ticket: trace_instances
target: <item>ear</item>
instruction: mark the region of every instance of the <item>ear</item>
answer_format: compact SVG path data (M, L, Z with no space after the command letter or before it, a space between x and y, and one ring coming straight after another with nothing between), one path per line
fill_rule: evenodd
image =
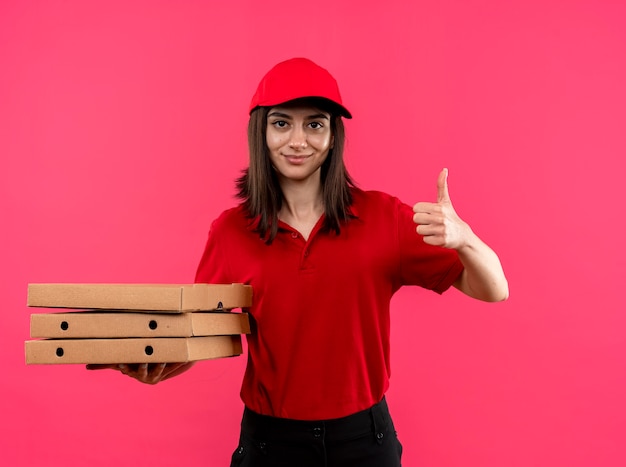
M335 138L334 140L334 135L331 135L330 145L329 147L330 149L334 149L334 144Z

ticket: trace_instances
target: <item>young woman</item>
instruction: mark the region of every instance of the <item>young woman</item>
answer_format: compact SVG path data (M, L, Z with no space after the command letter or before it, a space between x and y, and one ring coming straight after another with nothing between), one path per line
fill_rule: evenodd
M439 174L437 203L417 203L412 208L386 193L362 191L353 185L343 162L344 134L343 119L352 116L343 105L336 81L325 69L302 57L276 64L263 78L251 102L248 135L251 164L237 183L241 205L224 212L212 225L195 281L210 283L245 283L253 286L252 334L248 336L248 362L240 395L245 405L239 444L233 455L232 466L320 466L391 467L400 465L401 449L384 397L388 387L390 332L389 306L392 295L403 285L416 285L442 293L452 285L477 300L495 301L507 299L509 289L498 258L455 213L448 194L446 169ZM119 367L122 372L149 384L186 372L191 364Z

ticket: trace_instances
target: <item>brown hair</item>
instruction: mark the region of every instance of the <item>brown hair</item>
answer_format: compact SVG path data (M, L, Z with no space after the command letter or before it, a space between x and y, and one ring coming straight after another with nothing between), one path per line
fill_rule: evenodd
M237 197L240 198L250 217L254 219L259 218L256 231L269 245L276 236L278 229L278 213L282 207L283 195L275 171L272 167L266 142L267 118L270 107L258 107L251 112L248 128L249 166L236 181ZM355 186L345 167L343 156L345 141L345 130L341 116L331 112L331 131L334 138L334 144L321 168L321 178L325 216L323 229L340 234L340 224L352 218L349 207L352 203L351 187ZM327 106L321 106L322 110L333 111ZM319 102L315 101L315 106L320 107Z

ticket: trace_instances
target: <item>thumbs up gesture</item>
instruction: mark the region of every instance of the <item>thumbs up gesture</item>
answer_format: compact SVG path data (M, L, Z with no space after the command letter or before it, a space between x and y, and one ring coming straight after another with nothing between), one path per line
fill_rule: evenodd
M472 232L468 224L461 220L455 211L449 196L447 179L448 177L448 170L444 168L439 175L437 182L437 190L438 194L436 203L426 202L419 202L413 206L414 213L413 220L417 225L417 233L423 236L423 241L429 244L457 250L466 245Z

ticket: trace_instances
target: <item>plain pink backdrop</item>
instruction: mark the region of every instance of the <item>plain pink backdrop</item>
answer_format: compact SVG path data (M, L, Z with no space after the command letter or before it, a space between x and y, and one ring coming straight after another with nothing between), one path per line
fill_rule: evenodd
M242 406L238 395L245 357L201 363L190 373L157 386L145 386L112 372L88 372L81 366L24 366L23 343L30 334L25 285L30 282L192 282L211 220L233 203L233 181L246 164L246 108L259 78L276 62L294 56L308 56L334 73L355 119L348 122L347 167L363 188L385 190L410 203L435 200L437 172L448 166L451 197L459 214L500 254L510 283L511 299L504 304L483 304L451 291L442 297L419 289L402 289L393 300L392 379L388 398L405 451L404 464L409 467L626 466L626 325L624 291L624 159L626 155L626 3L615 1L339 1L293 2L111 1L107 2L2 0L0 4L0 177L2 317L0 347L6 364L0 377L0 463L7 466L225 466L236 443Z

